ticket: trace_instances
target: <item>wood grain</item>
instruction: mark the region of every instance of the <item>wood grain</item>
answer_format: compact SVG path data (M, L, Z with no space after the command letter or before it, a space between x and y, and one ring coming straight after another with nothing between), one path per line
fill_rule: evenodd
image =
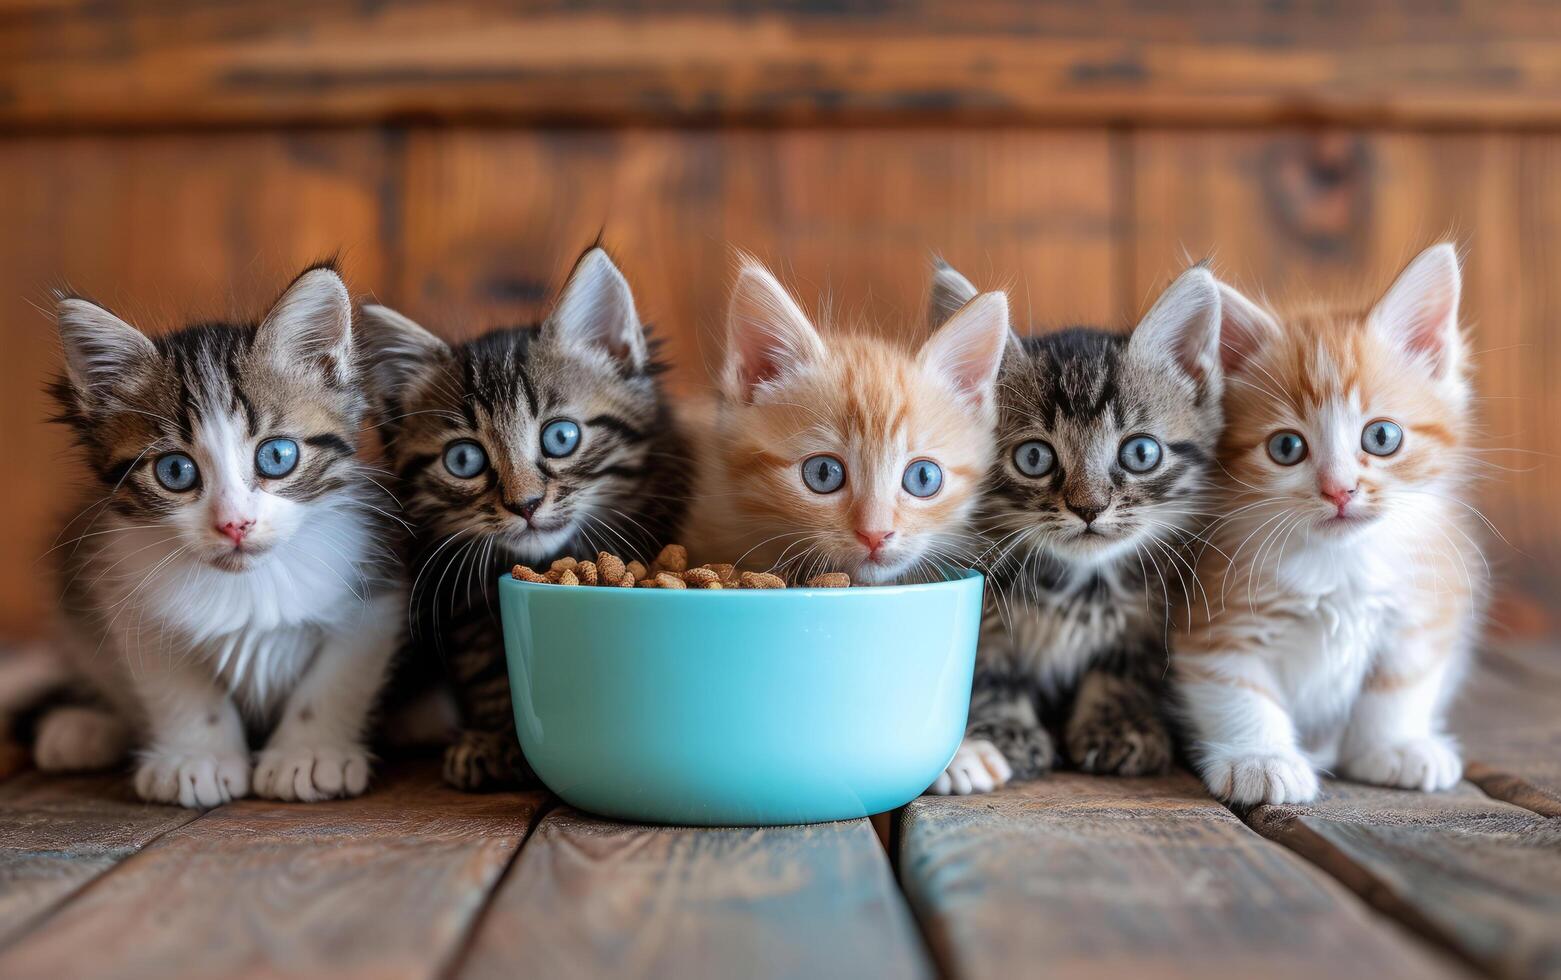
M396 770L361 799L304 805L247 800L215 810L163 837L96 883L0 955L0 974L9 978L56 977L64 961L77 976L237 977L304 976L419 978L435 975L450 961L497 878L512 860L544 798L539 793L461 794L442 785L435 764L427 761Z
M212 123L356 122L416 118L614 122L1156 121L1263 122L1317 119L1472 126L1553 124L1561 119L1561 17L1550 5L1512 0L1429 5L1406 0L1341 5L1241 4L1196 0L1167 4L1074 0L934 0L890 6L865 0L786 5L784 12L730 0L684 0L651 8L624 0L583 5L541 0L516 5L487 0L389 0L369 5L343 0L139 4L129 0L56 0L47 4L13 3L0 22L0 123L30 127Z
M194 820L197 814L176 807L148 806L134 797L126 779L109 776L49 777L30 772L7 781L0 788L0 947L17 937L89 883L164 834Z
M1561 817L1561 704L1561 643L1548 631L1543 636L1500 635L1478 656L1475 668L1459 694L1452 715L1452 730L1459 736L1466 759L1466 777L1491 796L1546 816Z
M1061 774L983 797L918 799L903 810L899 851L900 878L944 973L965 977L1010 978L1043 970L1048 977L1136 975L1200 977L1258 972L1267 977L1372 976L1428 977L1448 974L1444 963L1375 918L1324 874L1251 833L1186 773L1160 779L1124 780Z
M633 284L642 315L656 324L683 385L698 387L717 360L735 247L771 261L812 311L828 305L834 318L919 338L931 256L939 252L986 286L1014 286L1016 307L1042 317L1112 322L1119 316L1115 261L1119 230L1113 201L1111 144L1106 134L994 131L510 131L461 129L417 132L409 142L403 196L405 255L398 280L381 297L441 333L461 335L542 315L576 255L601 233Z
M570 809L546 815L493 901L459 973L462 978L511 978L520 963L529 975L552 977L735 977L796 978L874 976L915 977L931 975L931 966L883 851L867 820L805 826L752 829L640 827L601 820Z
M1447 793L1423 794L1329 782L1322 799L1308 807L1258 807L1246 819L1263 836L1285 844L1346 884L1373 906L1417 932L1448 947L1484 971L1507 977L1561 976L1561 855L1561 823L1486 797L1467 783Z
M1216 271L1244 290L1282 303L1314 298L1369 307L1418 249L1450 237L1466 249L1463 319L1472 329L1479 435L1472 465L1481 481L1475 497L1495 528L1486 535L1491 568L1498 575L1517 560L1552 568L1561 564L1561 517L1553 503L1561 497L1561 430L1547 421L1561 408L1549 367L1561 353L1551 326L1558 298L1553 278L1561 273L1561 166L1561 150L1550 137L1301 130L1266 132L1179 132L1152 130L1134 136L1132 286L1139 298L1151 295L1191 258L1213 257Z
M152 332L200 318L256 318L303 265L339 252L350 283L359 289L383 280L387 228L382 199L385 159L380 134L367 132L13 139L0 140L0 269L0 429L15 459L27 461L0 481L0 637L38 633L49 616L53 592L48 551L64 520L89 499L61 428L44 423L52 412L43 385L60 366L49 289L68 284Z

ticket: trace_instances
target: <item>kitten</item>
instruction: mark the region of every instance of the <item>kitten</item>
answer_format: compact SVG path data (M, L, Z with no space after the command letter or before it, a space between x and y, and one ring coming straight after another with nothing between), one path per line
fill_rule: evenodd
M444 660L455 694L463 729L445 753L444 776L451 784L466 790L490 789L530 778L517 741L496 598L497 578L516 563L545 567L557 557L594 555L599 549L644 560L672 537L682 517L692 464L657 380L662 369L640 323L628 283L603 250L593 247L578 261L552 313L538 326L494 330L461 344L448 344L392 310L372 305L363 309L389 456L415 533L411 563L413 640L429 657Z
M85 525L62 546L63 610L76 666L93 688L101 705L58 709L41 720L34 749L40 769L65 770L108 767L138 747L135 789L145 800L208 808L248 794L308 801L363 793L371 767L362 739L404 615L404 591L384 540L389 531L372 499L378 491L354 453L365 405L357 384L349 294L335 269L323 265L300 274L259 325L205 323L151 339L102 307L70 295L57 303L66 370L53 386L62 421L71 427L96 482ZM269 734L253 764L246 731Z
M1465 491L1472 396L1458 314L1461 283L1456 251L1445 243L1421 253L1368 313L1304 310L1278 317L1224 286L1224 358L1230 382L1226 398L1228 427L1221 445L1223 518L1199 564L1199 574L1216 600L1175 643L1174 680L1193 737L1196 767L1212 793L1234 804L1301 803L1317 796L1317 767L1370 783L1431 791L1453 786L1462 774L1458 748L1443 727L1442 712L1465 668L1476 633L1483 591Z
M846 571L856 583L875 584L941 576L943 567L962 564L966 525L990 459L995 377L1008 331L1006 296L996 292L972 298L914 354L889 341L850 331L819 332L785 289L757 261L743 260L734 286L727 324L728 342L718 404L699 421L700 467L688 541L695 558L778 570L802 581L819 571Z
M1222 378L1218 357L1219 295L1215 279L1202 267L1188 270L1167 289L1131 335L1079 328L1012 341L999 378L998 452L984 494L979 523L989 542L990 602L983 624L966 739L930 792L961 794L990 791L1012 779L1034 778L1059 761L1052 733L1059 733L1068 760L1087 772L1139 775L1164 770L1173 748L1160 707L1169 611L1187 600L1176 592L1192 561L1180 551L1202 524L1203 498L1221 425ZM934 322L976 291L959 273L942 265L935 275L931 316Z

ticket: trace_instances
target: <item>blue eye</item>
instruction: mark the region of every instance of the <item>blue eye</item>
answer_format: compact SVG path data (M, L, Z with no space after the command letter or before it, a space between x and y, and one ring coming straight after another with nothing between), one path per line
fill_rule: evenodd
M1267 450L1273 461L1283 466L1294 466L1307 456L1306 440L1298 433L1286 430L1273 434L1268 441Z
M943 476L940 466L930 460L923 459L912 462L905 471L902 482L903 488L914 497L925 498L935 495L941 487Z
M1046 475L1055 467L1056 459L1054 450L1048 443L1038 440L1032 440L1020 444L1015 450L1013 456L1015 466L1024 475L1035 478Z
M1379 456L1391 456L1401 447L1404 433L1399 425L1389 420L1380 419L1368 424L1363 432L1362 447L1366 452Z
M487 467L487 457L480 445L470 440L461 440L452 443L446 448L443 459L446 468L452 475L462 479L471 479L481 474Z
M558 419L545 424L541 434L541 444L544 455L554 458L560 458L568 456L576 450L580 441L580 429L576 423L567 419Z
M1132 437L1124 441L1119 450L1119 460L1124 469L1134 473L1146 473L1155 469L1160 463L1163 455L1160 443L1152 437L1140 435Z
M837 490L845 483L845 471L843 463L836 457L822 454L810 457L802 463L802 472L804 481L809 488L818 494L828 494Z
M199 472L195 462L188 455L181 453L168 453L158 458L153 469L157 480L166 489L173 492L183 492L192 489L198 480Z
M273 438L262 443L258 448L256 456L256 468L262 476L274 479L284 477L295 468L299 460L299 448L297 442L289 438Z

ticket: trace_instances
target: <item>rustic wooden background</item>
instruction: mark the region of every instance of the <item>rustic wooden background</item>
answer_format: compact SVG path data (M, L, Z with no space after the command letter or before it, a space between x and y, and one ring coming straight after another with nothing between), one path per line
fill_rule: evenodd
M0 495L0 638L42 630L51 594L40 562L76 479L62 433L47 425L42 383L58 363L46 295L68 282L151 330L194 316L255 315L301 264L339 251L352 287L455 334L538 314L577 251L602 230L679 365L678 384L697 386L711 357L734 244L774 261L805 296L891 329L917 329L929 255L942 253L983 285L1007 285L1036 325L1129 323L1188 259L1209 256L1237 284L1277 296L1304 289L1365 298L1421 246L1450 235L1468 249L1465 312L1475 331L1484 425L1481 505L1505 538L1490 550L1498 576L1543 587L1560 563L1561 339L1553 329L1561 287L1561 6L1535 2L1284 4L973 0L886 5L863 0L763 5L729 0L550 2L284 0L209 4L194 0L0 0L0 428L7 454Z

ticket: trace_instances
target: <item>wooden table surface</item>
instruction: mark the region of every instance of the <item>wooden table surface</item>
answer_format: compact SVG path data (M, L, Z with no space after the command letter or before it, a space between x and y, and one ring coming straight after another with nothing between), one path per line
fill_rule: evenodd
M1331 782L1316 805L1234 812L1210 798L1191 774L1128 781L1063 773L985 797L920 799L884 818L799 827L716 829L635 826L591 817L539 791L471 796L441 786L433 759L410 757L391 762L362 799L305 806L246 800L201 814L137 802L120 775L61 778L18 770L0 782L0 977L575 977L836 977L1205 976L1251 972L1270 977L1561 977L1561 653L1536 606L1487 650L1454 715L1470 761L1468 780L1454 791L1431 796Z

